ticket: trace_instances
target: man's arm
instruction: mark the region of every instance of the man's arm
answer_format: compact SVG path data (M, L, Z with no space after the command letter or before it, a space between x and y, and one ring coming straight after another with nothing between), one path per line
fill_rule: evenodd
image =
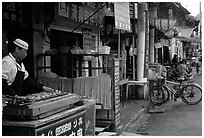
M24 95L30 94L33 93L37 93L43 91L43 85L37 82L33 79L30 77L28 77L24 80L23 85L23 91Z
M16 92L7 84L7 80L3 79L2 80L2 94L4 95L8 95L15 96L16 94Z
M23 87L23 91L25 95L31 93L37 93L43 91L51 92L55 91L51 88L45 86L39 83L33 79L29 77L28 77L24 80Z

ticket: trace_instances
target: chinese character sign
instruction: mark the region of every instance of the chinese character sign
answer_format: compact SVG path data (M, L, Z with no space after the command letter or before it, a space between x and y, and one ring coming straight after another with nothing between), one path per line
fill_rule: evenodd
M83 36L83 49L85 49L86 50L91 48L92 36L92 34L91 29L86 28L82 28Z
M2 19L4 19L12 21L17 21L17 11L16 7L17 7L16 3L12 2L3 2L2 13Z
M44 128L37 130L37 135L46 136L83 136L85 133L85 115L84 113L82 114L75 115L69 118L63 119L65 120L60 120L51 124L52 125L47 126Z
M130 26L131 26L130 23L130 18L129 7L129 3L127 2L117 2L115 3L114 4L115 21L115 28L127 31L131 31Z
M69 17L69 7L67 3L65 2L59 2L59 15L66 17Z

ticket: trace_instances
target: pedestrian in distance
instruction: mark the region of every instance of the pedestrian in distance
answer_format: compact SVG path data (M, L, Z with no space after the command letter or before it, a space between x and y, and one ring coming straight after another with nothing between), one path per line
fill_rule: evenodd
M184 59L180 61L176 69L177 69L178 73L178 75L182 78L186 79L190 79L192 76L192 75L188 69L187 65L186 64L186 59Z
M198 76L199 74L200 68L199 70L200 66L200 62L198 60L196 63L196 71Z
M170 62L170 67L167 74L168 74L168 79L172 80L176 80L177 76L178 78L177 69L176 70L178 63L178 58L177 54L174 54L174 56L172 60Z
M189 62L187 64L186 62L187 69L188 67L188 72L191 73L192 72L192 68Z
M178 58L177 54L174 54L174 56L170 63L172 64L170 65L174 65L178 64Z

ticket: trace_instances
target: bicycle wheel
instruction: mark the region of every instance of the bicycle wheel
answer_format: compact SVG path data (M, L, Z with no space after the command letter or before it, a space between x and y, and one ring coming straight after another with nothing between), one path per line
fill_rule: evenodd
M202 99L202 89L199 85L195 84L189 84L185 86L184 86L181 92L181 98L186 104L193 105L198 104Z
M168 100L169 96L169 92L166 90L167 89L159 85L155 85L155 86L151 88L149 96L150 96L150 99L153 104L157 106L158 106L164 103Z
M170 96L170 93L168 88L166 88L168 87L164 85L163 87L164 89L164 93L165 97L163 97L164 99L163 100L163 104L167 102Z

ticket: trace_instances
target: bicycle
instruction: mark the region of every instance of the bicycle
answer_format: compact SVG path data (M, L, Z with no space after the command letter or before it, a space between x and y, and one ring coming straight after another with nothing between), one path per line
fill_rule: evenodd
M202 88L196 83L192 80L185 80L182 78L177 81L178 82L170 81L169 81L164 78L157 78L156 85L151 88L149 96L151 101L154 105L159 106L162 104L166 103L169 99L170 97L170 93L173 94L175 101L177 98L181 98L183 102L184 102L189 105L194 105L199 103L202 99ZM173 87L169 85L169 83L173 83L174 85L174 89Z

